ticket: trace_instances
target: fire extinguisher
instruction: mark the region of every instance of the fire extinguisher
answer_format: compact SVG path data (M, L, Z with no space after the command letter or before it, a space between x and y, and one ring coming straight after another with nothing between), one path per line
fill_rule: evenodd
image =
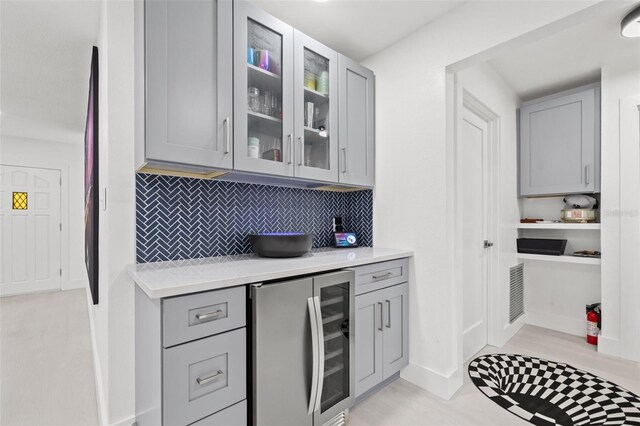
M601 322L600 307L600 303L589 305L586 306L587 320L587 334L586 339L589 344L596 345L598 344L598 335L600 328Z

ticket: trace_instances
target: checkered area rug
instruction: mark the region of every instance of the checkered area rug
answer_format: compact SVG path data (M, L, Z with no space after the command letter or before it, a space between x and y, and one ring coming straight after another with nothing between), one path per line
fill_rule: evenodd
M640 425L640 397L608 381L566 364L527 356L507 354L491 354L478 357L469 363L468 373L473 382L486 396L505 409L535 425Z

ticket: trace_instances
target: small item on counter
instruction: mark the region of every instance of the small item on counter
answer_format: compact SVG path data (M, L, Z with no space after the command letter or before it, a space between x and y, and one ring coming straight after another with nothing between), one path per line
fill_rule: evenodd
M315 105L311 102L306 102L305 105L305 127L312 128L313 128L314 112Z
M306 70L305 69L304 76L304 86L309 89L314 90L316 90L316 78L314 73L310 71Z
M248 48L247 57L247 63L251 65L255 65L255 58L256 52L254 48L250 47Z
M248 90L248 109L251 111L256 112L260 112L261 108L260 103L260 92L258 88L254 87L249 87Z
M327 71L322 71L317 82L317 91L322 94L328 96L329 94L329 72Z
M259 138L253 137L249 137L248 140L248 150L247 154L249 158L259 158L260 143Z
M268 50L261 50L260 53L260 60L259 64L260 68L264 69L265 70L270 71L270 55Z
M357 237L356 233L350 232L335 232L334 235L334 246L337 248L345 248L358 247Z
M601 252L597 251L585 250L580 250L582 251L577 251L573 253L573 256L582 257L596 258L600 258L601 256Z
M537 218L524 218L519 221L522 223L536 223L544 220L545 219Z

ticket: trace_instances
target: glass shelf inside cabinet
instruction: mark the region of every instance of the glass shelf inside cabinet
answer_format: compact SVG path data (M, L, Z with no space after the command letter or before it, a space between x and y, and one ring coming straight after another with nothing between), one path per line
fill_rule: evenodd
M248 23L247 46L247 124L248 128L247 153L248 157L268 161L283 162L282 83L282 36L278 33L255 21L249 19Z
M311 50L304 48L304 103L303 107L304 127L304 166L313 167L327 170L330 169L330 125L329 121L330 109L329 95L330 91L329 70L329 60Z

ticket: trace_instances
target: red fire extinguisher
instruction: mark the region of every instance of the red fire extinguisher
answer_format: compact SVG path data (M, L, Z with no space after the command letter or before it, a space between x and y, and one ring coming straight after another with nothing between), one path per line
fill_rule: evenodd
M598 335L600 328L600 304L586 305L587 317L587 334L586 339L589 344L596 345L598 344Z

